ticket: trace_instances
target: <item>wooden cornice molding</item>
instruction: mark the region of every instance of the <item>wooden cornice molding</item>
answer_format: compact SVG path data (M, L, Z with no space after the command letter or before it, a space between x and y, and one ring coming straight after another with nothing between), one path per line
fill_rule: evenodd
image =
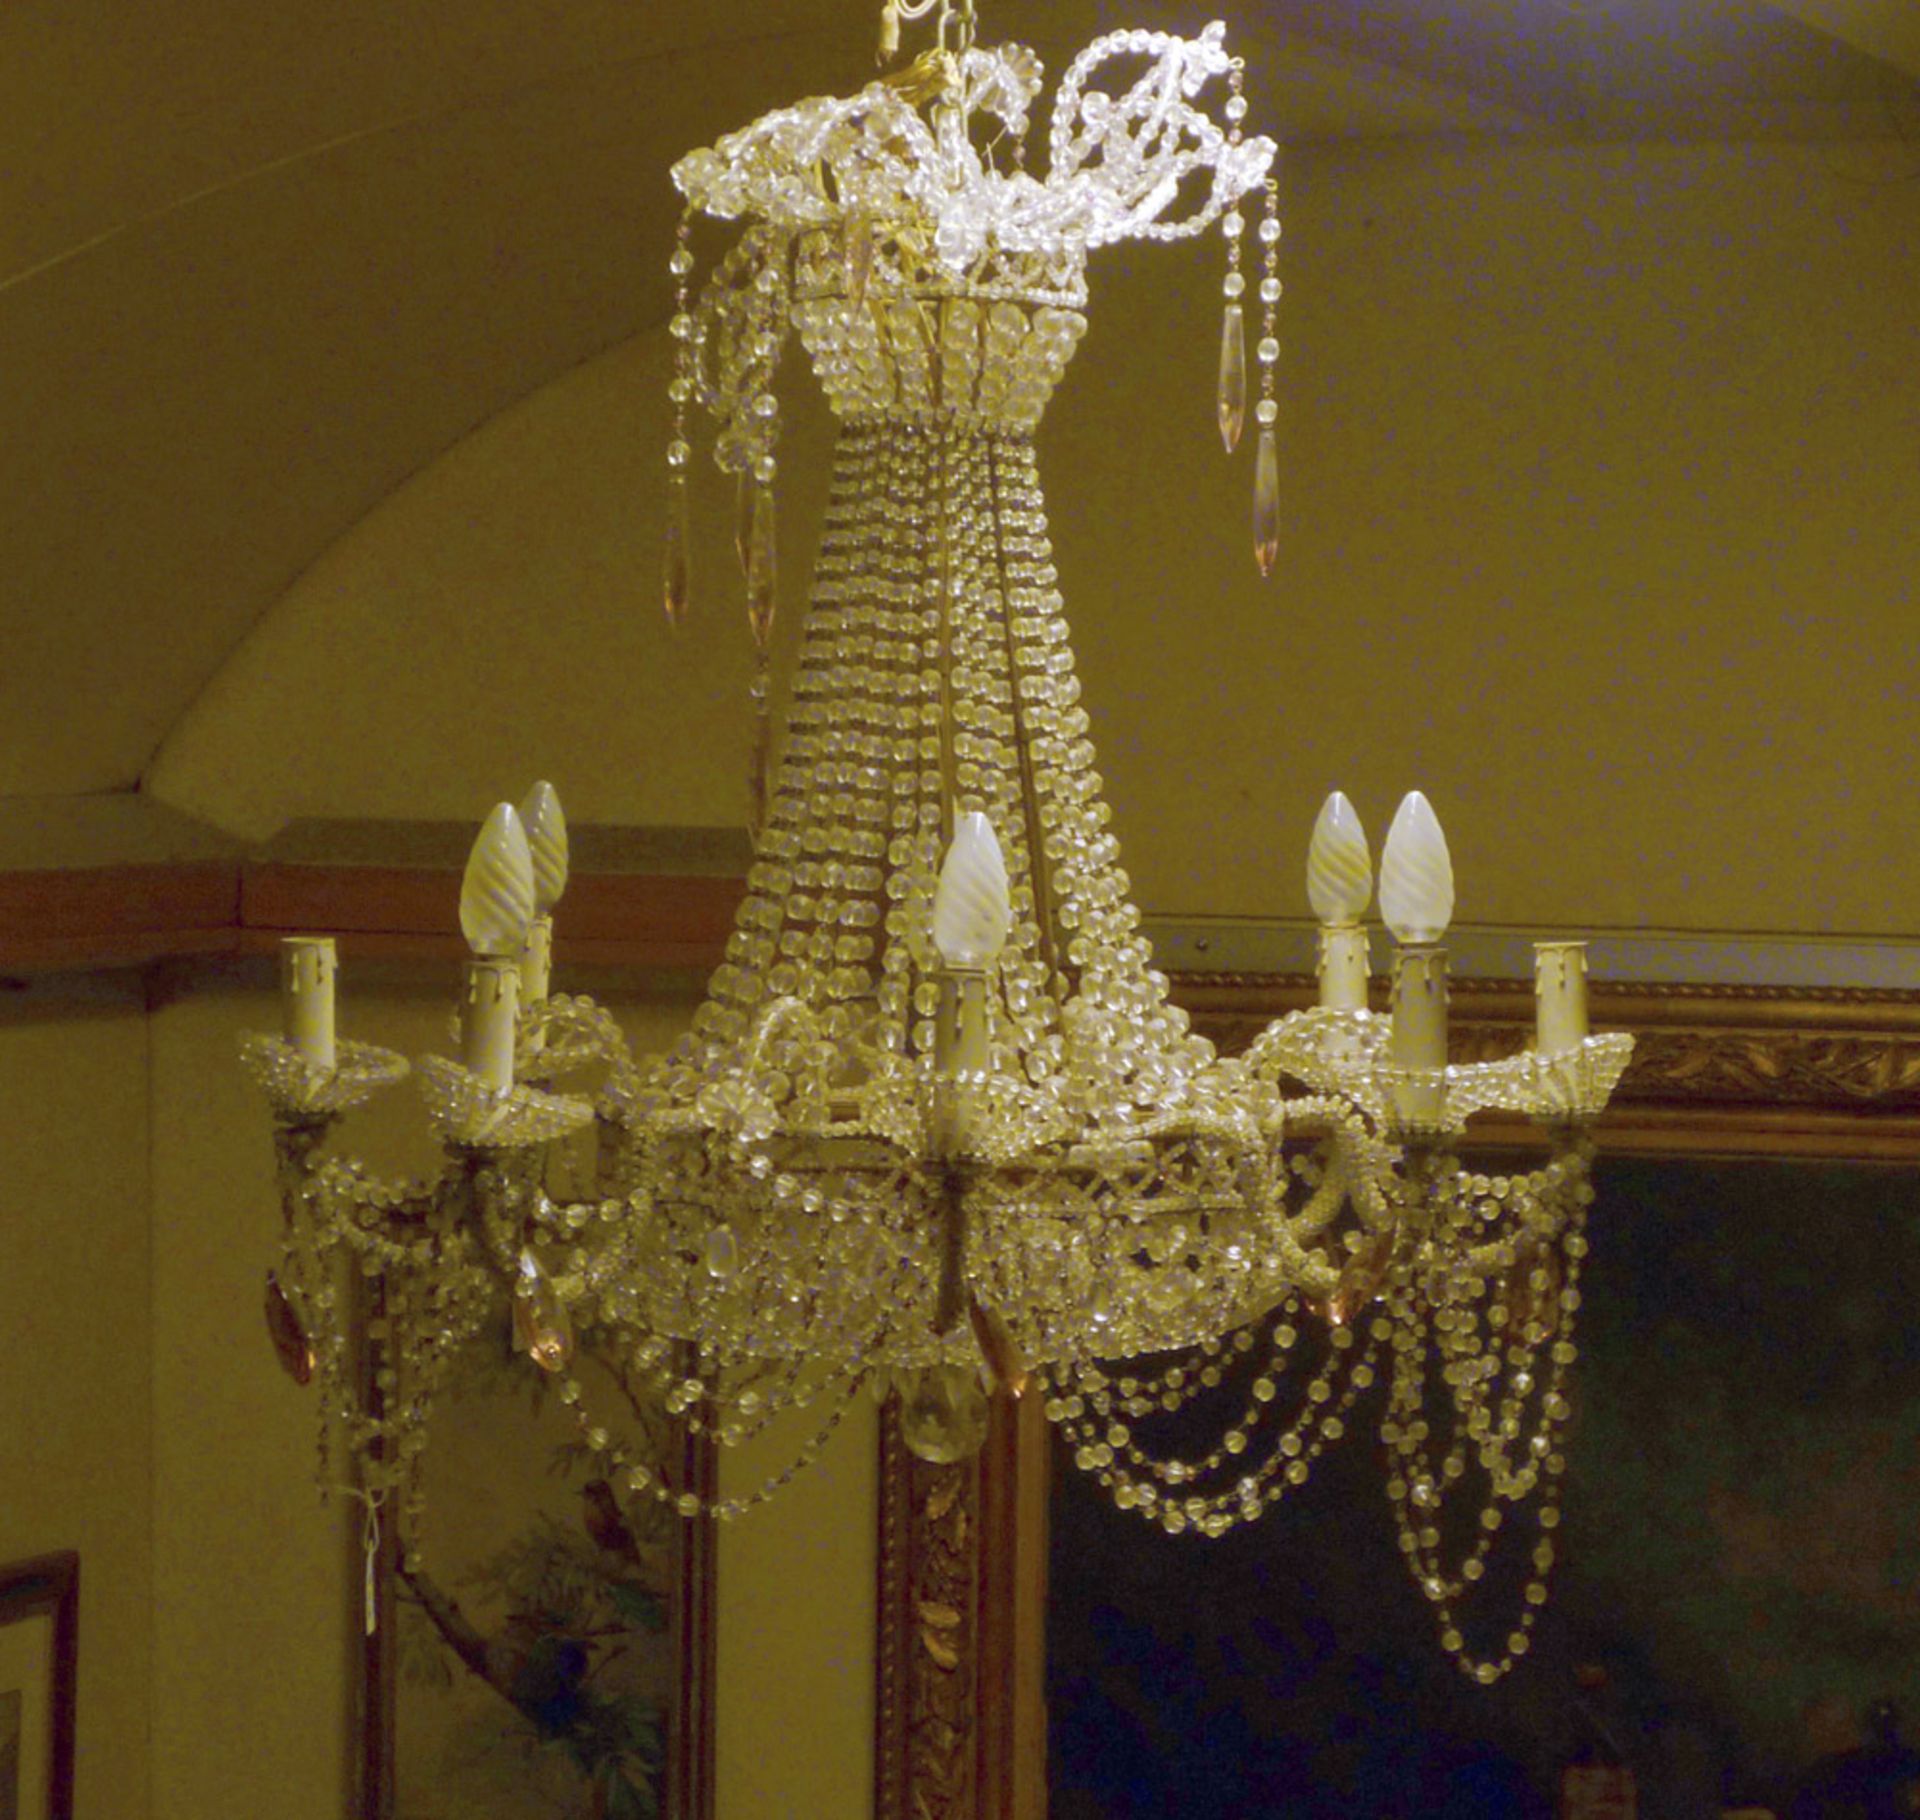
M237 867L221 860L160 865L0 873L0 973L23 974L142 966L155 961L225 952L234 946L239 921L240 881Z
M0 975L139 967L166 960L269 951L285 934L334 933L348 958L451 960L465 953L458 926L459 874L441 868L219 860L0 874ZM575 877L564 908L566 957L578 965L653 968L707 967L718 963L744 888L740 879L720 876L622 873Z

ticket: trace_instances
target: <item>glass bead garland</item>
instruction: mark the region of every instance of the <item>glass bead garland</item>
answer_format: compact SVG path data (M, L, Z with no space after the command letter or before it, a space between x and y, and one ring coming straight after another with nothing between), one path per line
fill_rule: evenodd
M694 263L690 245L692 210L683 212L670 261L674 306L669 328L675 342L674 378L671 383L672 424L668 455L668 493L662 568L663 605L669 625L677 631L685 622L691 595L691 532L688 493L688 407L694 395L696 352L689 306L689 281Z
M1270 578L1277 564L1280 540L1280 516L1277 450L1274 426L1277 415L1275 388L1279 345L1276 335L1279 288L1277 261L1280 232L1277 182L1269 176L1265 183L1265 211L1258 234L1264 249L1264 277L1261 289L1263 307L1262 338L1255 351L1260 369L1260 400L1256 410L1258 425L1253 522L1255 561L1262 578Z
M1244 282L1241 267L1244 220L1237 206L1224 215L1222 225L1228 248L1228 270L1223 286L1225 298L1217 395L1217 420L1226 454L1234 454L1241 436L1246 410L1246 344L1243 306ZM1237 58L1229 75L1230 97L1227 107L1229 145L1236 146L1241 142L1246 105L1243 92L1244 72Z

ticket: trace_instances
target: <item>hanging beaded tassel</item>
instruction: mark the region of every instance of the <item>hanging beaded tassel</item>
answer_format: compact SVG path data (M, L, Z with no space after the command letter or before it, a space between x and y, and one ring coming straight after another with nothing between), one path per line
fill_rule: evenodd
M775 498L769 470L773 467L773 457L764 455L758 462L754 478L746 553L747 608L749 625L757 651L764 656L769 646L776 609L777 577L777 544Z
M750 352L740 382L741 413L735 454L728 459L738 463L734 539L745 582L747 619L755 650L755 667L750 689L751 732L747 784L749 833L758 845L768 807L772 738L768 655L776 616L778 575L776 493L779 405L774 389L780 349L786 333L785 251L775 254L758 275L751 290L745 345Z
M770 666L767 652L763 649L757 653L749 692L753 724L748 769L748 831L757 851L766 823L769 804L772 751L770 697Z
M1253 517L1254 551L1261 577L1270 577L1276 565L1279 547L1279 491L1275 425L1278 409L1275 393L1279 344L1276 336L1278 303L1281 291L1277 270L1280 233L1277 181L1269 178L1266 184L1266 209L1258 233L1266 254L1260 296L1263 307L1262 336L1256 351L1261 371L1261 395L1256 412L1259 427Z
M1244 423L1246 399L1246 347L1242 296L1246 285L1241 266L1244 219L1236 206L1222 220L1228 251L1228 270L1222 287L1225 296L1217 400L1218 424L1226 452L1230 455L1237 449ZM1247 106L1242 92L1243 72L1237 62L1229 77L1232 93L1226 108L1229 144L1239 145Z
M668 451L669 480L663 568L663 605L670 626L678 630L684 622L690 594L691 564L691 538L688 487L690 448L688 437L688 408L695 392L694 369L696 354L693 319L689 310L689 278L694 264L690 243L692 214L690 210L682 216L670 264L675 300L670 330L676 344L674 377L668 390L674 409L672 434Z
M756 491L751 469L743 468L737 476L734 529L734 547L743 577L749 575L750 565L751 533L756 503Z
M746 534L747 611L756 654L750 696L753 728L749 761L749 832L757 845L765 824L768 803L772 737L771 732L769 650L776 609L777 585L777 535L773 481L774 457L764 454L757 462L751 488L751 509Z

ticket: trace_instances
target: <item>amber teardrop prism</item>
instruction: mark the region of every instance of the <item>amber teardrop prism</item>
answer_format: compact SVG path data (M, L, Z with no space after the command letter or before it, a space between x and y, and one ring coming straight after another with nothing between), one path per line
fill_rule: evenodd
M1246 352L1243 310L1239 303L1228 303L1224 310L1217 404L1219 429L1226 452L1230 454L1236 450L1244 426L1246 403Z
M266 1275L265 1312L268 1330L279 1363L296 1384L304 1387L311 1382L316 1366L316 1354L303 1322L275 1272L269 1270Z
M1030 1366L1004 1318L975 1297L969 1301L969 1318L975 1340L992 1383L1017 1400L1025 1393L1030 1377Z
M1370 1305L1383 1295L1393 1244L1392 1234L1381 1233L1363 1240L1343 1271L1327 1306L1327 1317L1334 1326L1349 1326Z
M1279 496L1277 454L1274 430L1263 426L1259 435L1254 498L1253 523L1254 550L1257 566L1262 577L1271 577L1277 562L1279 547Z
M549 1277L530 1257L523 1257L513 1303L513 1319L515 1346L526 1353L541 1370L551 1373L564 1369L574 1353L574 1336L571 1321Z

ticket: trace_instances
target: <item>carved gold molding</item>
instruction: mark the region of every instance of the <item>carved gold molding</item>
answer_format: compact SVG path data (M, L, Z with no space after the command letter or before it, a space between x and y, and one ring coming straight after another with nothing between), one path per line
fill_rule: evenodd
M881 1422L876 1820L1044 1820L1044 1708L1045 1502L1050 1470L1044 1422L1035 1409L998 1404L987 1449L966 1464L935 1468L913 1459L900 1440L893 1407ZM1775 987L1597 984L1591 993L1594 1026L1631 1030L1637 1051L1599 1135L1615 1151L1873 1157L1920 1162L1920 993ZM1296 977L1208 975L1176 979L1175 990L1200 1030L1230 1054L1282 1011L1312 1002L1313 981ZM1453 993L1452 1047L1455 1060L1495 1057L1520 1049L1531 1036L1532 992L1522 981L1456 981ZM1524 1127L1492 1130L1494 1142L1525 1141Z
M899 1436L897 1400L887 1407L881 1426L880 1612L877 1644L878 1716L876 1814L879 1820L957 1820L974 1812L978 1717L980 1460L939 1467L914 1459Z

